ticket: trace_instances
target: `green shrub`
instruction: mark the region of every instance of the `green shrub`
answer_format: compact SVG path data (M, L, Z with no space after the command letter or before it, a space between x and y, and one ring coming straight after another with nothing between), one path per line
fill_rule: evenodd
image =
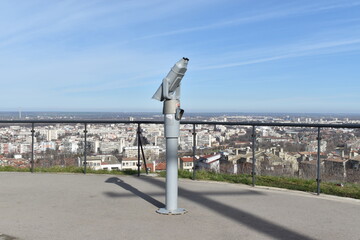
M273 176L256 176L256 180L255 184L261 186L265 186L281 188L309 192L316 192L317 188L317 184L316 180L310 179L303 179L291 177ZM238 174L240 175L219 173L199 170L201 171L196 171L196 180L202 180L219 181L233 183L240 183L248 185L252 185L252 176L245 174ZM360 199L360 185L358 184L345 183L345 186L339 186L335 183L326 182L322 182L320 186L321 193L345 197ZM179 170L179 178L192 178L193 174L187 171ZM160 176L165 176L165 173L161 173Z
M28 168L18 168L11 166L0 166L0 172L30 172L30 169Z

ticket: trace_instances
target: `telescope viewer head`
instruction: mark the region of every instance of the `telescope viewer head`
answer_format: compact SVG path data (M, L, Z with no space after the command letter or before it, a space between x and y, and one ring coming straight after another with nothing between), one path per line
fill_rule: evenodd
M171 69L156 92L153 96L153 98L158 100L161 101L167 100L178 99L180 98L180 84L183 77L187 69L187 66L189 59L184 57L185 58L180 59Z

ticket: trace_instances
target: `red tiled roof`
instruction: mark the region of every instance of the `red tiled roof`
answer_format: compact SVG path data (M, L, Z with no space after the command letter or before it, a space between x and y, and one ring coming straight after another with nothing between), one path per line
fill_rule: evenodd
M156 164L156 169L154 170L166 170L166 164L165 162L161 162ZM148 168L150 168L150 171L153 171L153 163L147 163L146 166ZM141 167L142 167L144 170L145 166L143 163Z
M166 163L165 162L161 162L156 165L156 170L166 170Z
M187 162L193 162L193 158L191 157L184 157L180 158L182 160L180 161Z

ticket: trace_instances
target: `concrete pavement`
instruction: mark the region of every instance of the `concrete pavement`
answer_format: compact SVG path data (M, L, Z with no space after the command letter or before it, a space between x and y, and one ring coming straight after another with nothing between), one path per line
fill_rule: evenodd
M188 210L188 214L176 216L157 215L156 210L164 205L165 200L164 179L155 177L146 177L105 175L8 173L0 172L0 239L36 239L176 239L314 239L360 239L360 201L356 200L329 196L318 196L308 193L259 188L236 184L195 181L179 179L179 206Z

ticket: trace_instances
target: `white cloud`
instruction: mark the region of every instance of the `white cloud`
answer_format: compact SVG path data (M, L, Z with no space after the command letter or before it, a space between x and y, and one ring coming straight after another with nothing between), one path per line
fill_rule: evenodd
M308 56L318 55L339 53L352 51L356 50L360 50L360 38L358 39L353 39L333 41L319 42L304 44L300 43L300 44L284 46L280 47L273 47L265 49L257 49L252 51L248 51L245 55L241 52L231 56L231 58L235 58L235 57L244 59L249 58L254 58L254 56L258 56L257 58L235 62L226 63L222 64L218 64L205 66L198 66L193 70L200 70L217 69L233 67L255 64L285 59Z
M67 34L87 31L96 27L97 29L108 28L118 31L123 27L127 32L129 28L146 24L150 21L177 16L191 7L192 11L197 8L201 7L206 1L208 5L210 1L201 0L194 2L179 2L160 0L155 0L149 1L145 0L135 1L96 1L92 0L86 1L76 1L69 0L65 1L27 1L25 5L14 2L5 4L0 1L0 30L0 49L7 46L18 43L25 43L31 41L40 39L55 34Z

